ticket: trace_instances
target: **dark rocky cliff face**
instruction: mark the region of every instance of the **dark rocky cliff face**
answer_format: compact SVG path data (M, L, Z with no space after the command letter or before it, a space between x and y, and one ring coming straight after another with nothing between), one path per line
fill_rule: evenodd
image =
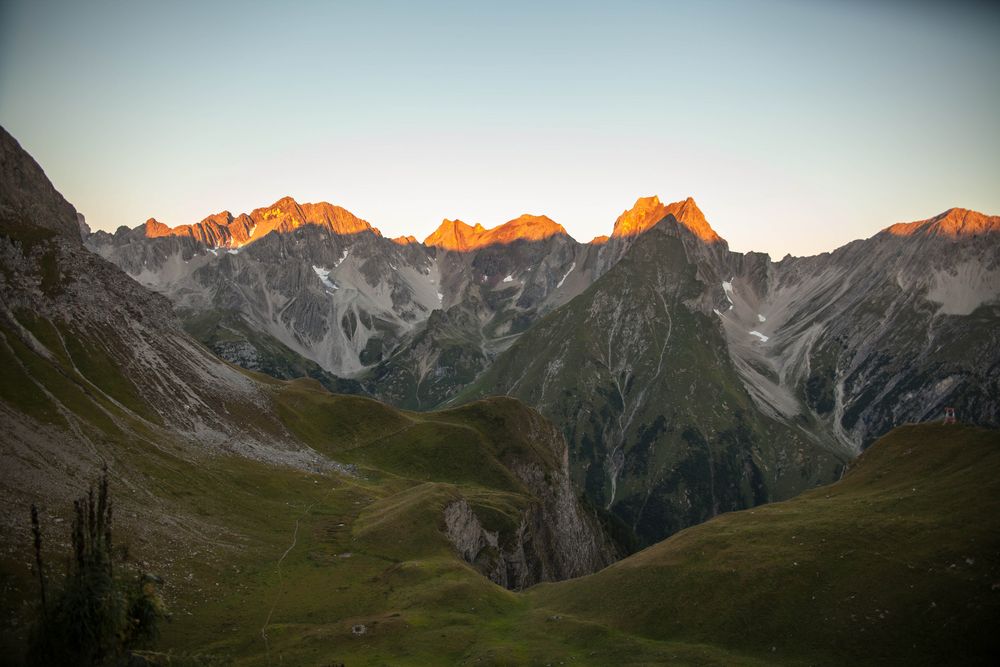
M80 244L81 232L76 210L52 187L41 168L21 147L18 143L4 128L0 127L0 182L3 186L0 196L0 211L7 220L21 224L29 223L36 227L55 232L68 239Z
M443 515L445 532L461 556L489 579L508 589L520 590L545 581L557 581L592 573L614 562L620 555L616 547L609 542L596 517L579 502L570 481L568 451L565 441L556 428L532 410L518 419L519 434L551 452L554 466L547 466L542 461L518 458L505 461L507 466L536 500L519 514L517 521L492 530L484 525L474 505L464 498L454 501L445 507Z

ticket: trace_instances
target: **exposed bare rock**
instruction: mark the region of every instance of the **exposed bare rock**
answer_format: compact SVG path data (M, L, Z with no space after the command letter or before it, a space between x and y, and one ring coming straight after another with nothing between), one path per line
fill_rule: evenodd
M461 556L494 582L509 589L520 590L545 581L556 581L590 574L617 560L616 550L607 540L595 517L585 513L570 483L568 451L564 438L553 425L532 410L525 421L519 423L521 436L554 454L555 469L538 462L511 458L504 463L537 501L525 510L516 529L505 534L485 528L469 502L462 498L448 504L443 510L445 533Z

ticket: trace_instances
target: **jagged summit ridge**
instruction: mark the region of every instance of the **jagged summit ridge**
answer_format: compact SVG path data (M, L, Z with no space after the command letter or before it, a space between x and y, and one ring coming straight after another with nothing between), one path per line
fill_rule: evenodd
M133 231L141 237L152 238L172 236L192 238L209 247L238 248L275 231L285 234L305 225L317 225L327 228L334 234L347 235L369 232L381 237L380 230L342 207L325 202L300 204L290 197L284 197L271 205L235 216L228 210L208 216L198 223L171 227L152 217ZM487 229L480 224L471 226L460 220L444 220L435 232L425 238L424 245L449 250L468 251L499 244L506 245L519 240L540 241L557 236L571 237L563 226L543 215L524 214L497 227ZM413 235L404 235L391 239L400 245L420 244Z
M447 250L468 251L491 245L506 245L519 240L540 241L557 236L571 238L563 226L543 215L522 214L521 216L496 227L488 229L479 224L471 226L458 219L452 220L445 219L437 229L425 239L424 244L429 247L439 247Z
M910 237L941 237L955 239L970 237L982 234L1000 233L1000 216L991 216L968 209L953 207L934 217L924 220L906 223L897 223L885 229L883 233L895 236Z
M299 204L293 198L285 196L269 206L235 216L230 211L224 211L208 216L196 224L171 227L152 217L136 230L143 236L149 238L169 236L190 237L209 247L222 247L237 248L263 237L273 231L290 232L305 225L316 225L324 227L336 234L346 235L368 232L381 236L378 230L342 207L325 202Z

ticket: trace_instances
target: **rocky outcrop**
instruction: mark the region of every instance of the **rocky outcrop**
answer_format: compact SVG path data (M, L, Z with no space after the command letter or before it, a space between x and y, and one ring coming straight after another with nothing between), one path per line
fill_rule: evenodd
M474 505L462 497L445 506L443 514L445 533L459 554L490 580L508 589L520 590L545 581L559 581L592 573L612 563L621 555L605 534L596 517L581 504L570 482L568 452L565 440L553 425L535 411L523 411L527 414L518 424L518 434L548 454L542 457L508 457L505 464L527 491L532 502L518 515L513 528L489 530L481 521Z
M52 187L41 168L35 161L4 128L0 127L0 182L4 186L0 191L0 212L10 224L29 224L37 228L53 231L79 245L81 229L76 210Z
M338 235L348 235L366 232L378 233L370 224L342 208L325 202L300 204L290 197L284 197L268 207L258 208L248 214L233 215L228 210L208 216L196 224L171 227L152 217L129 235L135 240L171 237L191 238L210 248L239 248L272 232L287 233L308 225L316 226Z

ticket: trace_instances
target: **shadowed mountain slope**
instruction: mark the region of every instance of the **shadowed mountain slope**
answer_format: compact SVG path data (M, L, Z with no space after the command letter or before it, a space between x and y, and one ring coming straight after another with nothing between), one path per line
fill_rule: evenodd
M787 423L760 413L729 358L726 342L712 315L703 313L700 306L707 286L699 278L698 256L691 257L684 243L682 223L671 216L636 239L623 258L586 291L536 324L490 367L462 397L500 393L522 398L558 424L570 443L574 477L591 501L612 511L645 545L723 512L788 497L818 483L834 479L847 454L831 439L820 438L804 423Z

